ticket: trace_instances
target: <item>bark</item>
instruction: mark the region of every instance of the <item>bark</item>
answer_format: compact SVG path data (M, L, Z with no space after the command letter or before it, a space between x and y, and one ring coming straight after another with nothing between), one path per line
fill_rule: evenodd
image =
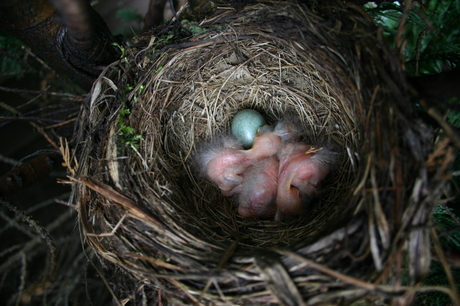
M151 29L162 24L164 21L164 14L166 3L170 0L150 0L148 10L146 14L144 19L144 23L143 32L146 32ZM174 8L174 10L178 10L179 2L178 0L174 0L172 1Z
M74 0L52 1L59 8L59 12L48 0L8 0L0 3L0 27L6 30L30 47L33 52L44 60L60 75L66 75L85 90L89 90L93 82L105 66L114 61L118 58L118 50L112 44L115 40L102 19L91 7L86 0Z
M148 10L146 14L144 19L144 23L143 32L145 32L156 26L160 25L163 22L165 5L167 0L150 0Z

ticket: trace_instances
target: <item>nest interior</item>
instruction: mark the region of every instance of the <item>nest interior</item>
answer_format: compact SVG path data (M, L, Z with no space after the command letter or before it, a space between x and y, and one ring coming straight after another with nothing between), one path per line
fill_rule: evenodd
M407 267L414 283L426 273L430 260L424 249L429 245L429 231L420 227L428 223L430 211L441 192L440 173L424 165L432 147L432 135L414 116L401 68L386 46L382 34L361 11L334 1L303 3L258 1L238 10L227 4L215 5L210 16L198 23L182 21L182 39L171 35L142 37L131 47L126 49L124 58L108 67L96 82L79 119L79 129L74 152L76 162L72 162L75 180L74 199L79 208L79 219L85 239L101 257L123 268L138 283L136 292L145 291L151 300L158 300L158 290L172 303L271 304L301 305L307 303L355 301L373 291L338 278L319 267L371 281L380 278L389 281L395 278L388 269L395 253L404 249L409 256ZM228 132L232 118L240 109L256 109L272 124L288 115L301 124L305 143L333 147L340 157L340 162L324 184L318 200L308 208L308 213L288 222L244 218L238 215L235 199L223 197L218 189L200 175L195 156L200 146ZM380 292L379 298L390 292Z

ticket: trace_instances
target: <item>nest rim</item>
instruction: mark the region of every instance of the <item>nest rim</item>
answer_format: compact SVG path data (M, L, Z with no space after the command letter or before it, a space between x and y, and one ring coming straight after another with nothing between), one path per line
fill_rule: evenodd
M383 65L376 74L384 75L379 82L389 82L387 91L382 90L381 84L367 84L363 77L365 73L356 66L346 67L352 59L332 49L324 62L333 62L345 77L340 80L355 77L346 90L349 110L339 106L336 111L352 128L341 133L347 145L341 152L345 157L341 163L347 170L334 175L348 175L348 180L343 189L346 193L337 193L336 197L343 197L349 205L345 211L335 208L334 214L343 214L333 230L322 227L316 232L305 233L306 224L315 227L315 220L298 218L292 223L279 224L269 220L248 220L225 208L233 206L225 199L221 210L209 209L199 213L198 208L185 209L179 205L162 205L166 197L175 204L186 202L194 194L203 193L202 202L209 201L209 183L203 182L192 193L172 194L171 185L158 183L184 179L173 187L185 189L198 180L194 168L183 163L191 159L197 141L210 139L229 130L231 114L245 107L261 111L271 121L279 120L284 109L278 104L277 112L266 108L266 99L253 99L229 110L225 107L217 116L212 113L202 128L206 133L199 135L195 128L180 127L180 122L189 120L186 111L179 115L175 98L155 105L152 101L157 95L184 97L183 92L189 89L160 86L160 80L173 80L177 69L180 55L187 59L188 52L199 52L220 44L192 44L185 48L162 53L153 63L154 68L147 71L128 94L111 92L123 92L124 85L111 82L114 73L126 84L132 81L120 74L120 70L127 69L125 64L103 73L93 89L89 107L80 119L81 123L88 121L85 131L92 130L105 118L110 118L106 134L113 136L119 133L120 117L116 115L124 106L107 103L107 96L125 99L133 105L128 123L138 129L137 123L150 132L141 134L147 147L132 147L132 154L119 153L116 141L108 141L104 152L95 152L85 145L78 155L97 159L96 153L107 163L105 170L100 170L100 164L80 160L76 178L79 183L74 189L80 208L80 223L87 241L100 256L123 267L141 282L153 282L178 302L189 299L199 303L200 298L228 303L250 302L257 303L303 303L306 296L310 302L321 299L335 301L346 292L350 292L346 299L350 301L361 298L370 292L358 282L347 283L341 276L342 287L330 293L329 297L295 278L295 275L319 275L331 277L330 270L338 270L340 275L346 275L358 263L345 267L329 262L324 270L325 259L348 258L343 254L334 254L334 245L345 245L361 256L367 252L356 241L369 241L371 253L362 261L368 268L361 271L361 277L370 277L369 266L381 272L388 266L392 251L401 249L404 241L417 241L426 246L429 242L428 231L417 232L410 228L416 224L425 224L434 204L423 194L418 184L428 184L420 178L427 169L420 157L427 158L427 152L414 153L407 167L411 169L422 167L421 173L405 186L418 194L406 195L407 207L401 207L399 220L389 219L390 209L378 190L379 184L375 179L375 172L395 162L401 164L402 157L389 148L395 144L402 145L396 136L388 138L383 146L378 144L382 137L377 120L380 111L397 113L397 120L389 116L383 121L398 129L398 135L415 128L413 124L406 127L412 114L400 110L409 102L404 81L396 86L395 81L386 79L387 74L402 75L401 71L389 71ZM278 242L270 244L244 242L238 230L251 226L250 231L255 237L268 230L271 236L279 232ZM318 131L331 130L326 134L331 140L337 130L332 129L340 120L330 124L327 114L319 127L315 122L304 123L313 116L298 114L302 123ZM409 266L413 279L420 279L426 272L429 256L419 259L419 268ZM244 59L256 57L246 55L243 43L252 40L253 47L260 44L251 31L242 42L237 38L233 43L238 45ZM154 242L157 249L156 255L146 255L145 247L139 249L140 255L133 256L135 248L131 241L134 237L138 244L150 245ZM240 79L235 79L232 88L249 87L238 83L242 79L247 81L253 74L235 69L230 74L241 73ZM219 225L228 228L236 223L237 230L217 239L220 233L213 230ZM396 240L391 228L397 221L401 223L399 230L407 231L406 236ZM206 214L214 214L210 219L222 220L221 212L228 213L225 224L203 222ZM120 155L135 160L131 169L117 165ZM137 185L150 187L150 196L139 199ZM192 91L188 99L192 109L201 107L195 98L201 93ZM335 82L328 65L314 67ZM209 86L204 97L226 89L228 83L222 82L220 90ZM150 59L141 61L135 54L132 66L153 65ZM382 152L391 152L391 160L385 165L379 165ZM122 233L101 240L97 233L110 233L115 229ZM186 135L182 149L173 148L178 136ZM364 17L357 14L355 23L365 28L369 27ZM286 233L302 232L304 236L286 241ZM140 176L148 173L158 185L153 187ZM210 105L210 109L218 109L236 95L236 89L235 94L225 98L218 106ZM326 86L329 97L341 98L345 94L331 93L332 89ZM130 172L133 178L129 182L119 174L124 171ZM384 51L378 48L375 54L366 59L372 61ZM144 101L132 103L144 89ZM96 201L112 207L105 210L95 206ZM259 31L257 36L264 39L273 34ZM289 101L294 100L300 89L294 88ZM440 195L439 185L431 190L436 197ZM348 140L352 131L358 130L355 140ZM182 167L185 175L177 177L177 167ZM218 16L224 20L228 14L227 8ZM240 59L235 55L236 67L243 67ZM156 161L160 168L152 170L150 163ZM149 203L155 203L154 215L148 207ZM168 127L167 132L159 133L158 127ZM412 259L419 250L408 250ZM239 290L233 287L242 282L246 285ZM206 34L194 38L206 42ZM336 4L342 13L348 11L340 4ZM381 179L391 180L391 173L387 173ZM270 83L277 92L281 92L280 86ZM206 227L206 232L198 237L196 233ZM209 27L214 26L215 17L210 19ZM210 287L209 274L216 283ZM243 95L234 101L242 101L248 98ZM288 42L299 50L298 42ZM364 34L358 31L357 36L361 41ZM148 231L146 238L138 228ZM412 148L403 147L404 152L411 152ZM207 87L198 81L196 87ZM224 68L220 73L229 78ZM348 122L356 117L361 118L356 122ZM305 138L315 140L315 134ZM228 59L234 54L227 50ZM365 139L374 135L375 141ZM258 3L257 10L266 3ZM94 223L95 218L100 218L99 224ZM148 121L143 113L151 115ZM229 27L231 34L237 29ZM302 12L308 9L300 5ZM103 173L107 168L111 174ZM116 247L117 242L125 246ZM369 92L363 93L365 86ZM207 27L203 21L200 26Z

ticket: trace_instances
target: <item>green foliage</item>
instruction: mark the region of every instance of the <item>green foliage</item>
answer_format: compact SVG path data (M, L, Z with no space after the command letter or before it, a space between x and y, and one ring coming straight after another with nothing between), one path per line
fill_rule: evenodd
M404 54L406 58L406 70L412 75L416 75L436 73L441 71L445 68L453 68L458 67L460 60L460 0L424 0L419 2L413 2L415 7L408 12L405 28L404 37L407 43ZM379 6L368 4L365 6L367 11L374 19L376 23L382 25L385 31L385 34L391 46L395 47L395 39L398 33L398 28L399 22L404 13L404 8L396 1L392 3L383 3Z
M439 235L441 244L444 250L456 252L460 249L460 241L459 218L451 212L446 211L443 206L437 206L434 211L433 216L433 221L436 225ZM438 261L433 261L429 275L424 282L425 285L449 286L448 281L443 266ZM420 305L437 305L442 306L451 304L450 296L437 291L423 293L418 295L417 300ZM460 290L460 268L451 268L452 273L454 280L457 285L457 290Z
M456 192L456 197L448 204L455 209L453 210L458 214L460 214L460 192L459 194L460 186L460 175L458 174L460 170L460 154L458 151L457 154L456 159L452 167L452 185ZM451 110L447 112L446 121L456 128L460 128L460 112ZM448 103L460 105L460 98L456 98L454 99L449 99Z
M118 43L117 42L113 42L115 43L112 43L112 45L118 48L121 52L120 58L126 60L126 51L125 47L124 47Z
M417 297L417 305L435 306L439 306L452 305L450 297L446 294L442 293L438 291L433 291L420 294ZM443 268L439 262L433 262L432 264L430 273L426 280L425 279L424 285L444 286L448 287L448 281ZM451 269L453 274L454 280L457 285L457 290L460 290L459 282L460 284L460 269L455 268Z
M114 35L121 35L126 38L135 35L139 34L141 31L141 25L143 21L143 17L136 9L132 8L124 8L116 11L116 18L120 19L121 23L120 27L114 31ZM126 30L128 27L129 31Z
M130 109L126 108L119 111L118 123L119 123L118 141L118 145L126 148L134 153L134 151L139 149L140 141L144 140L141 135L137 134L135 129L131 127L126 124L126 119L130 114Z
M453 250L460 249L460 221L458 217L452 212L447 212L443 206L437 206L433 213L433 222L435 223L440 234L440 241L442 245L445 250Z
M193 35L197 35L206 33L208 31L204 28L201 28L198 23L199 22L190 21L185 19L181 21L181 23L182 27L187 30Z
M128 125L129 119L129 115L132 113L129 107L125 105L125 107L119 111L118 116L119 129L118 136L118 146L126 148L133 153L139 149L140 143L143 139L142 135L136 133L136 130L132 127ZM132 105L138 102L138 96L143 94L145 87L144 85L137 86L137 82L133 85L129 85L125 87L123 100L127 104ZM130 93L135 93L129 102L127 98Z
M120 19L121 19L122 22L129 23L133 21L140 22L144 21L142 15L138 13L137 9L131 8L124 8L119 10L116 13L116 17Z
M397 40L403 38L406 44L404 47L405 67L410 76L438 73L442 71L460 67L460 0L422 0L420 1L412 1L413 6L407 13L402 5L403 1L385 2L378 5L371 3L366 4L365 8L377 24L383 27L385 36L391 47L396 50ZM438 206L434 211L432 219L438 231L443 248L454 253L460 254L460 233L457 216L447 211L442 206ZM437 291L421 293L417 297L417 305L448 305L452 303L449 296ZM433 260L429 276L425 280L424 285L434 285L449 286L445 272L441 264ZM447 112L447 121L455 127L460 127L460 112L454 111L452 105L459 105L459 98L439 103L439 108ZM456 285L460 283L460 269L452 268L452 272ZM403 30L402 37L398 38L400 24L402 17L406 18ZM460 212L459 195L447 205L458 206ZM453 168L453 172L460 170L460 158L457 158ZM460 187L460 178L454 175L453 184ZM456 288L460 290L460 284Z
M20 55L24 54L24 51L22 49L23 43L19 40L8 33L1 30L0 35L0 73L3 74L14 75L18 78L21 78L24 74L20 72L27 69L26 61Z
M453 126L459 128L460 126L460 113L457 111L451 111L447 113L446 120Z

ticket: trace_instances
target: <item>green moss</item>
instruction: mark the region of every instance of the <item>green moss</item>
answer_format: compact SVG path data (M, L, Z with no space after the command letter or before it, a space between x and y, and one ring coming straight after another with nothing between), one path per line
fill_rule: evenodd
M126 108L119 111L118 124L119 122L118 143L117 141L118 147L127 148L131 153L135 153L135 151L139 149L140 143L143 139L142 135L136 133L136 130L126 124L127 118L130 114L130 109Z

